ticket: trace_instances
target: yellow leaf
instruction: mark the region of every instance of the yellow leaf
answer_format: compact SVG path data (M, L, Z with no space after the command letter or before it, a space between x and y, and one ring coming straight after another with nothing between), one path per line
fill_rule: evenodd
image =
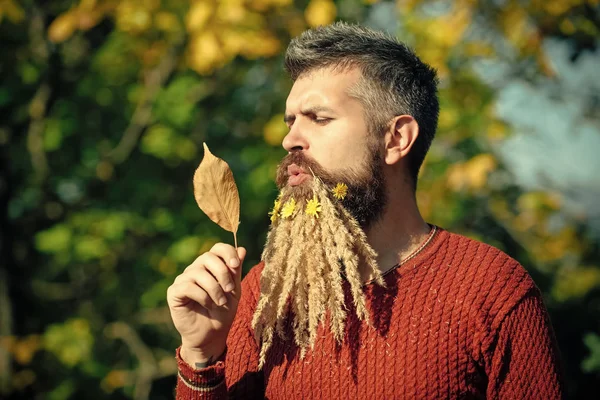
M3 15L6 15L11 22L16 23L20 22L25 18L25 13L23 9L17 4L12 0L5 0L0 3L0 23L2 20Z
M203 31L192 39L189 49L189 62L191 67L199 73L202 74L210 73L213 69L221 65L225 57L222 47L214 33L210 31Z
M482 41L473 41L465 44L464 51L465 55L469 56L478 57L491 57L495 55L494 47L490 44Z
M235 56L241 52L244 48L248 46L247 38L244 32L233 29L228 29L221 32L222 48L225 54L229 56Z
M542 6L545 11L549 14L553 16L558 16L563 14L567 12L571 7L575 6L572 1L558 0L545 0Z
M427 32L430 40L434 42L433 44L447 48L457 45L462 38L471 21L471 9L464 7L456 7L453 11L443 16L433 20Z
M249 32L245 34L245 46L241 48L241 54L249 58L266 57L272 56L278 53L281 47L278 39L270 33L266 31L261 31L257 32Z
M439 114L438 123L439 128L444 130L453 128L457 123L459 121L460 115L457 109L452 107L446 107L441 109Z
M516 5L511 5L505 8L500 16L500 22L505 35L509 42L519 49L525 45L528 36L528 33L532 31L532 26L529 15L525 9Z
M13 348L14 357L17 362L22 365L26 365L30 363L32 359L36 352L40 349L41 341L39 335L30 335L25 338L16 342Z
M71 37L76 30L77 26L77 22L76 15L72 12L69 12L62 14L52 21L48 29L48 37L52 42L59 43L64 41Z
M113 392L115 389L123 387L126 385L131 383L133 377L131 371L121 370L112 370L105 376L101 383L101 386L103 390L109 393Z
M491 140L496 141L501 140L505 138L507 133L507 129L506 125L502 122L497 120L493 120L490 124L487 130L487 137Z
M144 32L151 27L152 21L152 12L147 8L143 7L143 4L132 1L120 1L116 9L116 24L119 30L129 33L138 34Z
M305 17L307 22L311 27L315 27L321 25L326 25L332 23L335 19L337 11L334 3L330 0L311 0L305 11Z
M287 128L283 120L283 114L277 114L270 119L265 126L263 132L264 139L269 145L276 146L280 145L283 139L287 133Z
M164 11L159 11L161 12L156 13L154 17L154 23L158 29L167 32L171 32L176 31L180 28L180 24L178 19L176 15L172 13Z
M575 298L580 298L584 296L595 287L600 285L600 268L592 266L593 267L565 268L558 272L552 289L552 293L554 298L560 301L564 301Z
M453 165L449 168L447 182L451 189L458 191L465 189L472 189L476 190L481 189L485 186L488 174L495 169L497 164L495 158L490 154L479 154L466 162Z
M226 162L212 154L204 142L205 156L196 171L193 178L195 198L199 207L204 211L211 220L216 223L224 229L233 233L235 238L239 224L240 202L238 190L231 170Z
M186 26L187 30L191 33L197 31L201 29L205 26L213 12L213 4L205 1L199 1L194 3L190 8L186 16Z
M225 22L231 24L238 24L245 20L247 12L242 1L238 0L221 0L218 7L217 11L217 15L220 21Z

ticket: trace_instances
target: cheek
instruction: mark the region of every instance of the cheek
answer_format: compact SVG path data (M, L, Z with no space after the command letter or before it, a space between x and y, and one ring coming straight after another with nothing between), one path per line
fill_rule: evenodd
M321 152L314 157L321 165L324 168L332 173L340 172L345 173L352 171L359 172L363 170L364 166L368 164L368 160L369 152L366 143L363 143L346 139L335 142L328 146L326 151Z
M349 170L358 171L367 163L369 154L369 145L366 128L357 122L349 121L342 124L340 120L339 123L333 124L327 131L315 136L311 142L311 156L324 168L329 171L334 172L340 171L345 172Z

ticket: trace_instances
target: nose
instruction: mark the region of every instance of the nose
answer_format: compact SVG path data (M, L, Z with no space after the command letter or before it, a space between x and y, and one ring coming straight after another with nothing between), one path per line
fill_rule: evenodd
M283 140L282 145L285 150L289 152L300 150L307 150L309 146L306 136L303 132L300 125L300 121L297 120L292 126L290 130Z

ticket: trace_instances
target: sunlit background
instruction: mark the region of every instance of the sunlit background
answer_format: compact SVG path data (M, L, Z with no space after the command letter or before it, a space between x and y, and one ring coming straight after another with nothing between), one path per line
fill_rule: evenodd
M218 241L233 242L233 237L208 220L196 205L192 192L192 175L202 156L202 141L232 166L242 201L239 242L250 250L245 271L258 261L269 220L267 214L276 193L272 180L286 130L281 118L291 82L282 69L282 55L289 40L306 28L339 20L359 22L399 37L439 71L441 110L438 134L421 173L418 198L427 221L497 246L524 264L543 292L560 343L570 398L588 398L600 388L600 48L600 0L448 0L444 1L276 0L98 0L64 1L0 0L0 397L8 399L164 399L173 398L178 340L166 307L166 289L187 264Z

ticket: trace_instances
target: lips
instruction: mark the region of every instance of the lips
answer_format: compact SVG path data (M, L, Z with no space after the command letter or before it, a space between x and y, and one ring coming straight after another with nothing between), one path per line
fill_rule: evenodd
M304 169L295 164L292 164L288 166L287 170L289 178L288 179L288 184L291 186L297 186L301 184L305 181L310 178L310 175L306 173Z

